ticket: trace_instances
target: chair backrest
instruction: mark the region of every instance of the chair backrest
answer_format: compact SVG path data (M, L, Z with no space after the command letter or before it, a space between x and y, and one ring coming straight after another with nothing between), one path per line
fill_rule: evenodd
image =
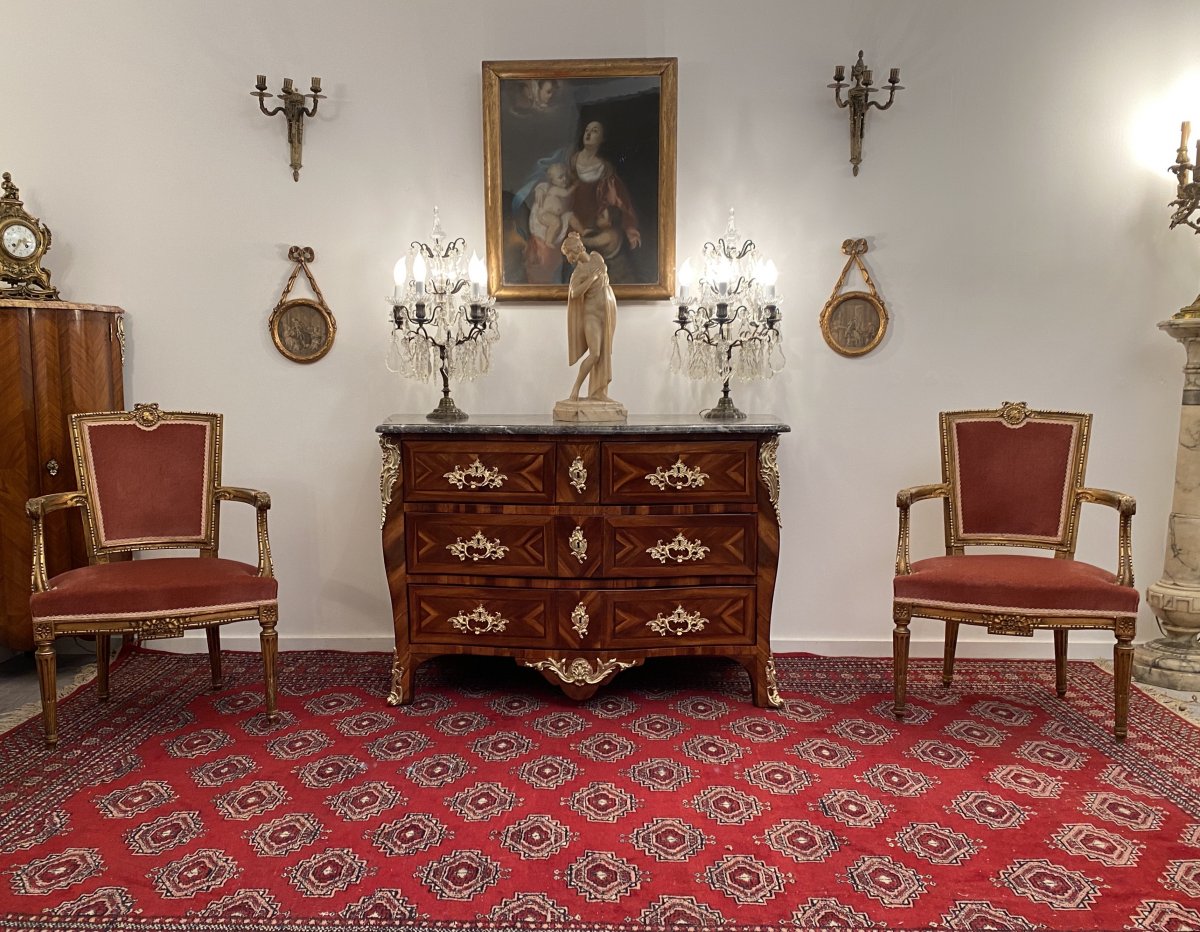
M1089 414L1029 410L1024 403L1006 403L999 409L940 413L943 478L951 490L946 503L946 545L949 550L974 545L993 545L1039 547L1074 555L1080 503L1075 493L1084 483L1091 419Z
M91 556L145 549L180 548L216 551L218 532L218 504L213 493L220 484L221 414L164 412L155 404L139 404L131 411L72 414L71 431L76 475L80 490L87 497L84 520Z

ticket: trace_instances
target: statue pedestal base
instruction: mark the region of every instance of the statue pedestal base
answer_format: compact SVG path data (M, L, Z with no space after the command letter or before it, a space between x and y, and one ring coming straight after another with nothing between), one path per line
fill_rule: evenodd
M553 410L553 420L569 422L612 422L621 423L627 421L628 411L621 403L612 400L604 401L588 399L566 400L557 401Z

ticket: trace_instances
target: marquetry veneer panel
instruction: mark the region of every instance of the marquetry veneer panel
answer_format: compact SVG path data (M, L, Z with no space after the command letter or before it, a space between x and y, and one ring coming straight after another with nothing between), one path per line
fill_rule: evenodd
M12 650L32 650L33 640L29 610L32 551L31 529L24 505L30 497L76 489L67 419L72 413L123 409L124 405L121 346L119 324L123 310L114 307L54 301L32 301L0 298L0 645ZM86 547L78 512L74 509L46 516L47 566L52 576L87 562Z

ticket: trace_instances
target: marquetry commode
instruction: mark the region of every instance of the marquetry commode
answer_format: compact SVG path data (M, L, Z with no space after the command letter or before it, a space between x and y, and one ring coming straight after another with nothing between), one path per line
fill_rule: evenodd
M534 417L474 417L467 422L442 423L396 415L380 426L383 549L393 609L396 648L390 704L410 702L415 668L432 657L449 654L501 655L538 670L573 699L586 699L618 673L654 657L719 654L739 661L749 671L756 706L780 704L770 648L770 621L779 545L777 448L786 424L762 416L734 422L678 417L631 418L627 424L567 424Z

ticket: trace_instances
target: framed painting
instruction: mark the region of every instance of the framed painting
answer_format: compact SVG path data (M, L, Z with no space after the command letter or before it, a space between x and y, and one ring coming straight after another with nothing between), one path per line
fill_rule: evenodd
M820 322L822 333L829 346L842 356L853 357L864 355L879 345L887 330L888 314L881 300L874 294L858 291L844 292L830 300L822 311Z
M279 352L287 358L297 363L312 363L324 357L332 346L336 331L336 323L329 309L315 300L300 298L283 302L274 309L269 321L269 329L274 343Z
M674 291L677 58L600 60L494 61L482 63L487 267L492 293L500 300L565 300L570 269L559 249L567 232L578 231L587 249L604 255L617 299L668 299Z

